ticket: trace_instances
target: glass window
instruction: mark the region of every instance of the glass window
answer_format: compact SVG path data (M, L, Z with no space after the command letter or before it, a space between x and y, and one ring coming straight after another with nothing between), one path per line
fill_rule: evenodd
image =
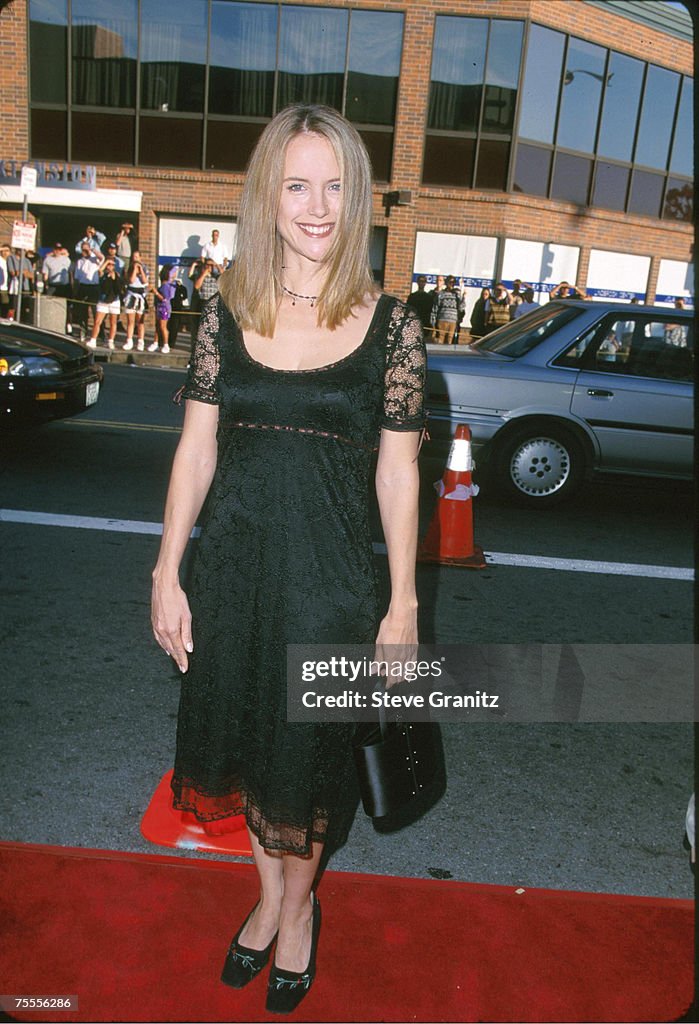
M67 0L31 0L30 4L31 96L32 101L59 104L66 104L67 58ZM33 149L33 155L40 155Z
M635 159L635 163L658 169L665 169L667 165L669 144L673 125L679 81L679 74L649 64L647 74Z
M115 163L134 164L135 120L134 115L122 115L99 112L73 111L71 126L72 143L71 156L72 160L90 162L98 153L100 161Z
M600 47L570 36L564 76L557 137L557 145L566 148L593 153L601 99L602 85L605 80L605 59L607 51Z
M208 29L208 0L141 0L141 106L147 109L165 111L200 112L203 108L205 67ZM158 161L160 165L169 161Z
M569 306L552 308L547 304L538 311L533 311L526 321L516 321L502 327L491 337L487 336L479 342L479 349L496 352L514 358L520 357L530 351L584 311L581 307Z
M662 215L664 219L678 220L689 223L693 218L693 182L669 178Z
M546 196L548 192L551 158L551 151L542 148L520 144L517 149L517 153L513 183L513 191L542 196Z
M642 62L621 54L612 52L610 58L600 132L597 150L598 155L617 160L630 161L632 156L644 67Z
M277 7L269 4L224 2L214 0L212 6L209 91L208 108L210 113L250 116L271 117L273 112L274 76L276 60L277 32Z
M253 123L225 121L218 121L210 118L207 123L207 145L206 168L211 169L227 170L242 172L246 169L249 159L265 125L259 122Z
M669 320L660 321L634 316L631 311L622 319L606 318L575 343L572 347L555 360L555 364L629 375L664 379L691 380L693 376L693 361L691 323L673 323Z
M393 138L393 133L385 130L360 129L359 133L367 149L372 167L374 181L386 182L390 180L392 160Z
M31 155L36 158L44 159L63 160L67 159L67 114L66 110L35 109L31 110Z
M664 182L664 176L634 169L628 208L628 212L656 218L660 216L660 211Z
M670 170L676 174L693 176L693 79L685 78L683 82L670 165Z
M429 128L459 131L476 131L479 123L488 22L480 19L446 16L437 16L436 22L432 66L428 122Z
M599 161L596 166L592 205L623 212L625 208L629 177L629 168Z
M489 132L506 134L511 137L514 118L521 55L523 24L517 21L493 20L491 24L488 46L482 130Z
M202 120L196 119L145 116L140 118L139 139L139 164L163 167L197 168L201 166L202 152Z
M471 187L472 182L475 148L475 138L438 136L428 135L425 141L425 147L423 171L423 181L428 184L463 187Z
M402 45L403 15L385 12L353 10L351 16L349 61L345 115L353 122L394 125Z
M79 105L119 108L134 108L136 101L136 72L138 11L137 0L122 0L117 4L110 0L72 0L72 103Z
M519 134L523 138L552 144L559 91L561 86L561 75L565 38L562 34L532 23L528 36L527 53L522 92Z
M564 153L558 153L556 156L550 197L571 202L585 207L588 203L590 176L592 164L590 160Z
M506 190L510 143L488 138L481 138L478 153L478 161L475 184L477 188Z
M348 13L344 10L316 7L281 6L281 23L277 109L282 109L292 103L323 103L341 111L348 23Z

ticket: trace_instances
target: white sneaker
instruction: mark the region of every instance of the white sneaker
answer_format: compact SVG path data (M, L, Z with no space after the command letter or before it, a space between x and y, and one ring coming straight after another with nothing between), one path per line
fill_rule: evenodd
M115 350L115 345L114 340L108 340L107 345L106 347L111 350Z
M149 345L148 344L147 351L150 352L154 352L158 351L159 347L158 343L154 342Z
M145 345L144 340L140 339L137 343L136 347L137 351L142 352L145 350Z
M133 339L129 339L124 343L123 348L124 351L129 351L133 349Z
M90 338L86 343L87 346L94 349L97 345L96 339L92 338Z
M161 349L162 353L167 354L170 352L170 347L167 343L161 347L163 348Z

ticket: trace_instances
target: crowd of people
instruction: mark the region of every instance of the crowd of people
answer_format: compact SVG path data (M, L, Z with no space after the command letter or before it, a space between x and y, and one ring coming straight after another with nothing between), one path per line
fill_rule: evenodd
M101 339L107 349L115 349L117 332L121 321L125 336L123 351L146 351L145 333L146 317L152 297L155 316L155 338L147 347L147 351L168 353L176 343L180 329L185 329L190 346L195 339L202 305L218 291L218 278L231 262L231 255L220 239L220 232L215 229L188 270L191 292L182 279L188 268L172 264L164 265L154 279L141 257L133 224L123 223L112 241L92 225L88 225L83 236L71 249L58 240L44 257L31 250L22 253L6 244L0 246L0 317L13 316L19 294L22 321L33 321L33 305L38 294L66 299L66 333L84 336L89 347L95 348Z
M426 291L427 281L426 275L418 275L416 289L407 298L407 303L414 308L420 318L428 340L438 344L457 344L466 312L466 290L457 285L457 280L453 275L437 276L435 287L431 291ZM502 281L482 289L470 312L469 340L477 340L499 327L538 307L533 287L516 278L510 291ZM550 298L587 298L583 291L563 281L550 292Z

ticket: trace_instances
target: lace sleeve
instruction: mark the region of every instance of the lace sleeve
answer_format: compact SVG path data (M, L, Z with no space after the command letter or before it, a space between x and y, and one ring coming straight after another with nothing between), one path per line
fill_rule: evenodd
M182 393L182 397L212 404L220 404L221 400L217 385L220 363L218 340L220 321L219 297L217 295L204 305L199 326L197 339L194 349L186 381Z
M384 405L381 426L390 430L403 431L421 430L425 423L424 400L426 373L426 353L420 320L414 312L403 303L397 303L392 311L388 330L387 361L384 383Z

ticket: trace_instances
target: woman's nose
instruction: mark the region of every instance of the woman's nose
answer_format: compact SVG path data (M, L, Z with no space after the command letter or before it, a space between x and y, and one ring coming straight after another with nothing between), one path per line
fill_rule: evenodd
M324 188L312 189L309 207L309 213L318 217L324 217L328 211L328 205L327 196Z

